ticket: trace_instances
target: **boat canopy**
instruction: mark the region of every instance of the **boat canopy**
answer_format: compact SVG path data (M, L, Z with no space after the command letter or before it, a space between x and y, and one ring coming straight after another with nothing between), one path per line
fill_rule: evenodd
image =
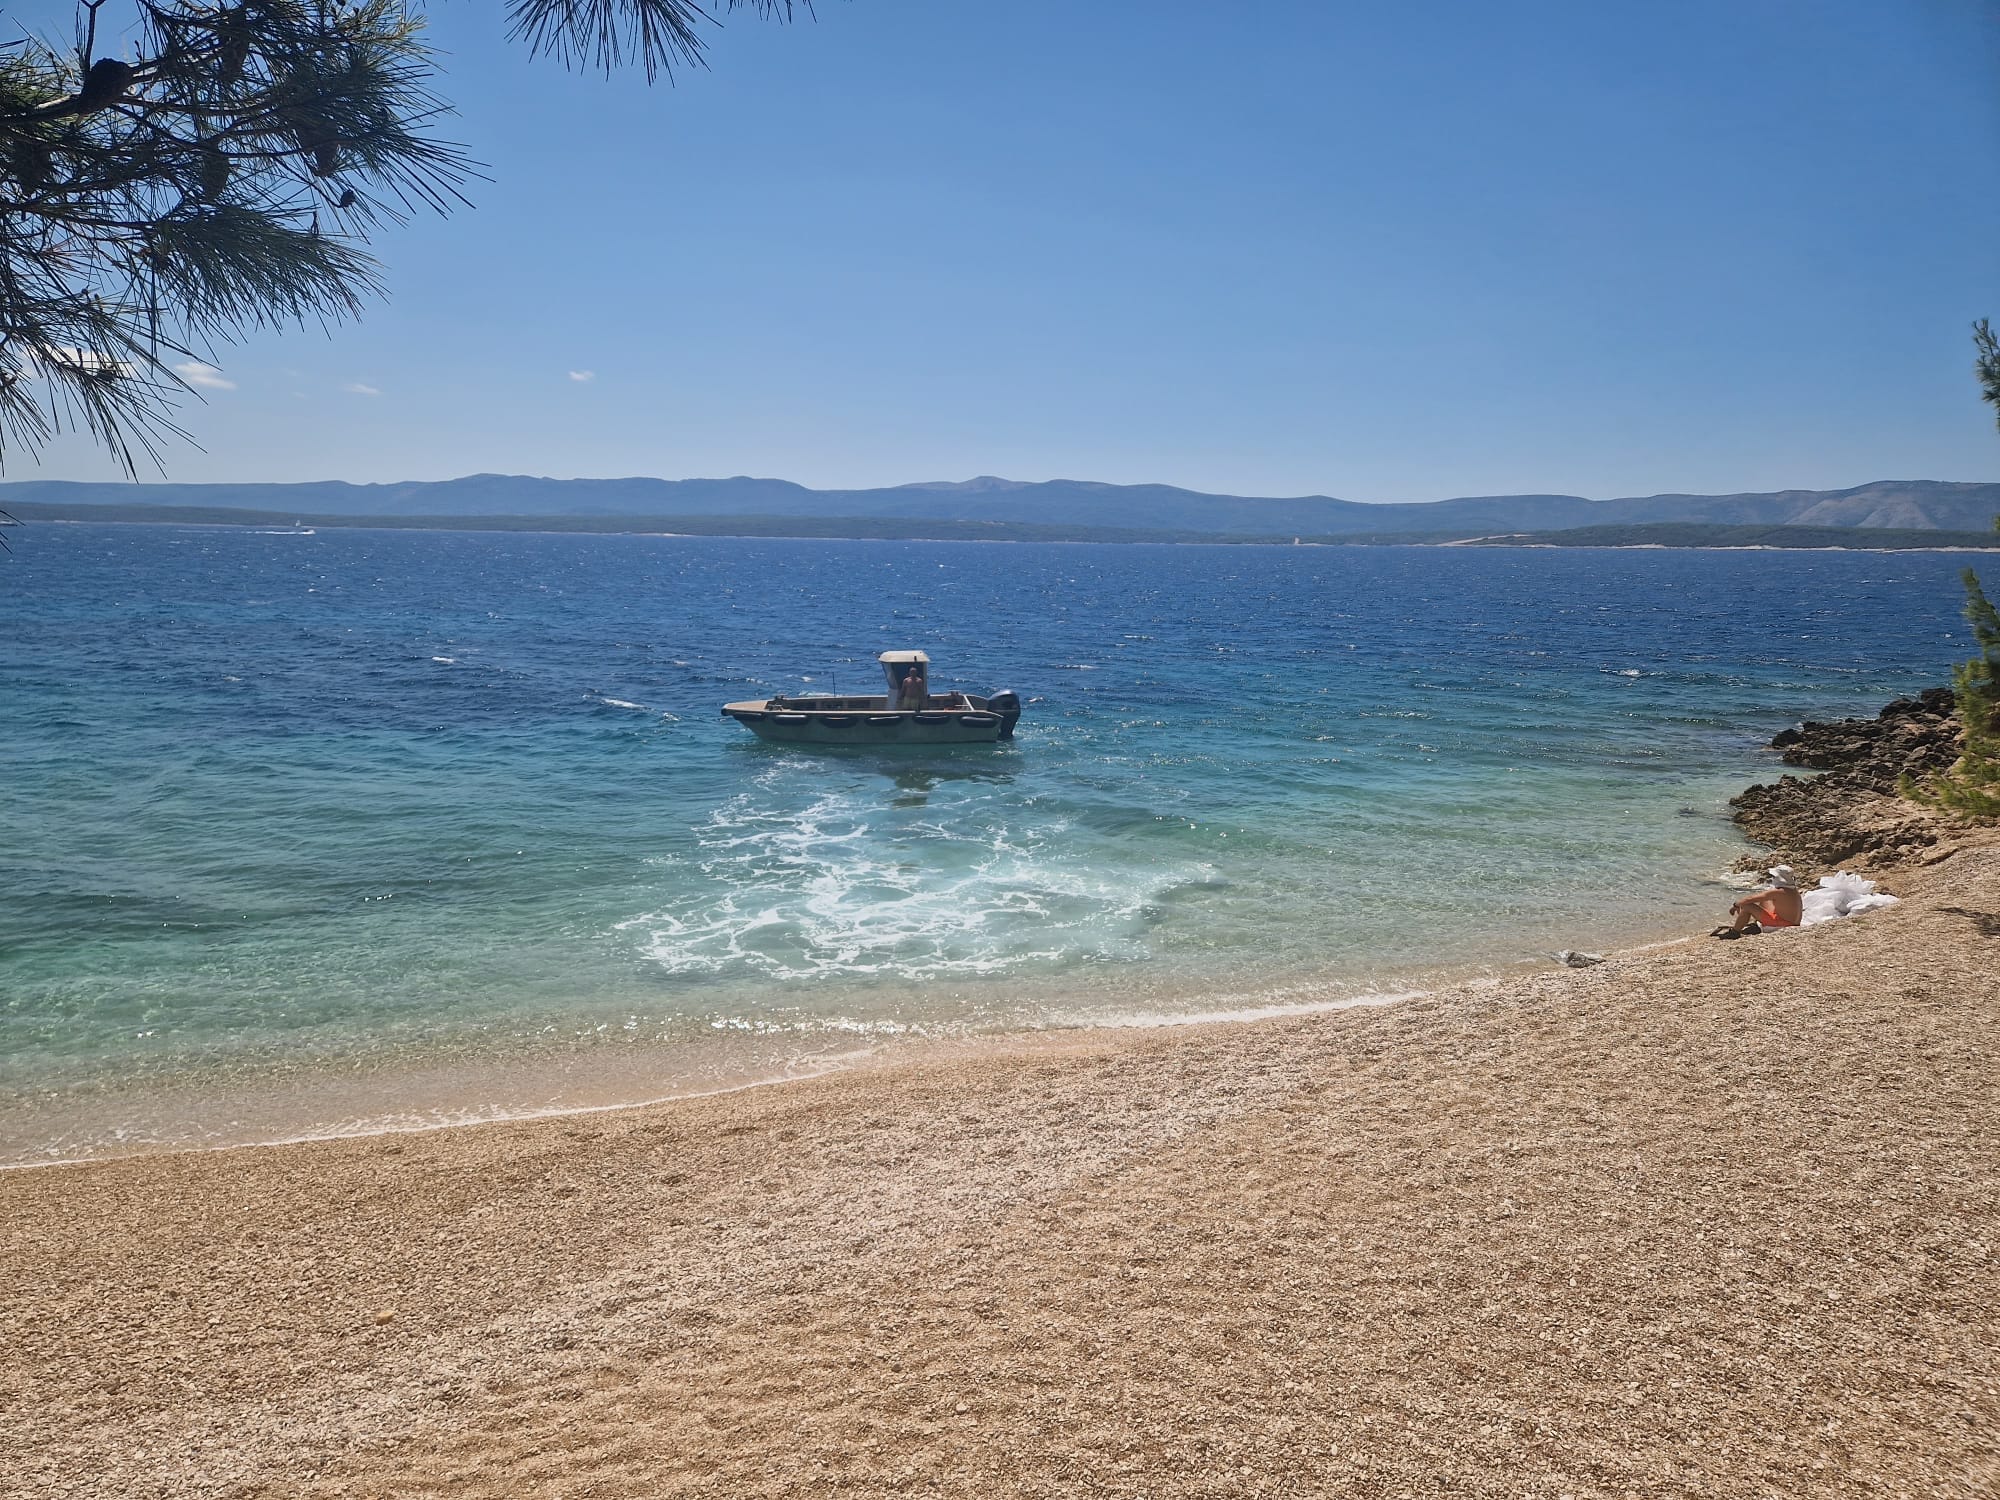
M920 707L928 689L927 679L929 658L922 650L882 652L878 657L887 681L891 707Z

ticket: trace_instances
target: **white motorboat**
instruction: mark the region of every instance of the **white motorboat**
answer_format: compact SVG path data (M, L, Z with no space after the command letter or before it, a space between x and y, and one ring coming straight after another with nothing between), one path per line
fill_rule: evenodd
M1011 738L1022 708L1018 694L1006 689L986 697L958 692L933 694L928 683L929 658L923 651L889 651L878 657L886 678L887 693L867 696L783 696L725 704L720 711L765 740L819 746L941 745L989 742Z

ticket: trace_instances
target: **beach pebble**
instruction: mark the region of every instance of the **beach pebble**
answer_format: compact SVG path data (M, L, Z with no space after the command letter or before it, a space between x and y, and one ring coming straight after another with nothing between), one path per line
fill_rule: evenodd
M376 1312L375 1321L377 1325L384 1325L393 1321L395 1314L390 1309Z
M1602 955L1574 950L1561 950L1555 954L1556 960L1568 968L1577 969L1593 966L1605 962Z

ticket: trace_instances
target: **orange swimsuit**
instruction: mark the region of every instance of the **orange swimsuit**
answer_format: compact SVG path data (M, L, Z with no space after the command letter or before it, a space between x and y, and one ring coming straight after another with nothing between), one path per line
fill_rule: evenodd
M1799 925L1798 920L1781 918L1777 915L1775 903L1767 898L1759 902L1761 914L1760 924L1769 927L1786 927Z

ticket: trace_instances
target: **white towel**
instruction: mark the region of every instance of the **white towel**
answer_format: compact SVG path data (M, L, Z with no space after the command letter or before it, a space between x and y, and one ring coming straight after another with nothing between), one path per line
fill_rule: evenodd
M1849 872L1841 871L1821 878L1818 888L1802 894L1803 912L1801 926L1807 926L1896 904L1898 897L1876 891L1874 882Z

